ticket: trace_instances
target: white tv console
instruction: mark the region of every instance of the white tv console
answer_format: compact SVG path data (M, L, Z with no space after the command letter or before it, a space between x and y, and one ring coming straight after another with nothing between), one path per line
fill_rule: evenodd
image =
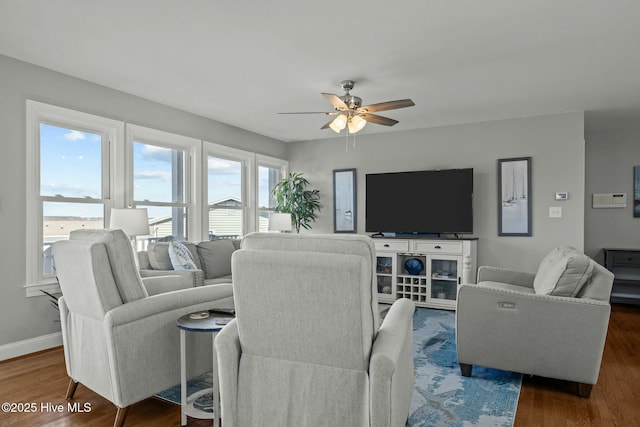
M422 239L392 238L374 238L376 253L376 272L378 287L378 301L384 303L390 303L400 298L410 298L417 306L455 310L458 286L462 283L475 283L477 266L476 252L477 238L461 239L436 238ZM419 267L421 262L423 268L419 271L408 271L405 267L408 259L416 259L410 262Z

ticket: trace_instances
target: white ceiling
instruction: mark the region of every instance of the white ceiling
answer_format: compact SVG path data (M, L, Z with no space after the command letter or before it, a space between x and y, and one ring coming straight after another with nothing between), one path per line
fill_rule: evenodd
M2 54L288 142L335 137L332 131L319 129L329 119L322 115L281 115L277 112L306 111L329 111L329 105L320 92L343 94L338 84L343 79L357 80L352 94L362 97L365 104L412 97L415 107L381 113L401 122L391 128L369 123L362 133L382 132L585 110L588 130L640 125L640 0L379 0L321 1L277 0L268 1L164 0L1 0L0 5L0 54Z

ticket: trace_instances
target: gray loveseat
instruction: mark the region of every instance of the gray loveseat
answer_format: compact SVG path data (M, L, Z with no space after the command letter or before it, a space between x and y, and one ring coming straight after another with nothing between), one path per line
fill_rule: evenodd
M558 247L551 251L542 261L536 274L491 267L479 267L477 285L463 284L458 291L456 318L457 354L463 376L471 376L472 365L476 365L570 381L578 383L577 394L587 398L597 381L609 322L610 308L609 302L613 280L613 274L582 253L571 247Z
M138 252L141 277L150 277L168 275L177 275L181 276L185 287L191 287L232 282L231 271L231 256L235 250L239 248L240 240L222 239L219 240L205 241L195 243L182 241L192 254L197 270L186 270L178 271L174 270L169 255L169 242L162 242L150 243L146 251Z

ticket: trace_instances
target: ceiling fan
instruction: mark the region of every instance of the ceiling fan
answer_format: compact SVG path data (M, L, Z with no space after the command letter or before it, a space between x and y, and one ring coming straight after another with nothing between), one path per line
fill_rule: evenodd
M356 82L350 80L344 80L339 83L346 94L342 96L326 93L321 93L329 102L334 107L334 111L324 112L304 112L278 113L281 114L321 114L337 116L320 128L322 129L331 128L334 132L339 133L346 127L349 133L354 134L361 130L365 126L367 122L388 126L394 126L399 121L372 113L380 111L384 111L414 106L414 102L410 99L390 101L362 106L362 98L349 94Z

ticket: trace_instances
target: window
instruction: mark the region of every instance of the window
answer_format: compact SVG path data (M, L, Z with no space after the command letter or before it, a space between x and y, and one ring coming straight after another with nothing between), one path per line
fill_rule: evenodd
M245 217L247 204L244 195L248 192L246 172L250 159L237 150L224 149L213 144L207 144L207 197L205 215L208 238L210 240L229 238L239 238L247 231Z
M108 227L111 208L135 207L148 209L151 235L137 236L137 250L145 249L148 242L162 240L196 240L239 237L254 230L267 231L269 212L274 210L270 192L277 181L286 174L287 161L169 133L28 100L27 105L27 160L26 171L27 197L26 240L27 296L41 295L40 290L58 292L52 248L54 241L67 238L74 229L95 229Z
M55 241L67 239L72 230L105 228L105 216L112 204L111 188L113 184L111 169L113 157L112 149L123 133L121 123L95 116L35 102L27 101L27 187L29 192L27 199L27 294L39 294L39 289L57 290L55 275L55 261L52 255L52 246Z
M149 217L151 236L138 236L138 249L144 248L149 241L189 240L190 235L197 236L198 232L193 228L198 221L193 221L194 210L193 205L194 174L196 165L195 158L200 141L190 138L133 125L127 125L127 134L128 152L131 157L131 165L128 177L130 190L127 199L130 205L140 208L147 208Z
M204 216L207 220L204 226L208 231L209 239L228 238L236 238L253 231L268 231L268 215L274 208L274 203L271 197L271 189L287 173L288 161L235 149L212 143L205 143L207 181L207 207Z
M274 211L275 205L275 201L271 193L274 186L285 176L287 163L281 160L264 156L257 156L258 172L258 206L257 231L267 231L269 214Z

